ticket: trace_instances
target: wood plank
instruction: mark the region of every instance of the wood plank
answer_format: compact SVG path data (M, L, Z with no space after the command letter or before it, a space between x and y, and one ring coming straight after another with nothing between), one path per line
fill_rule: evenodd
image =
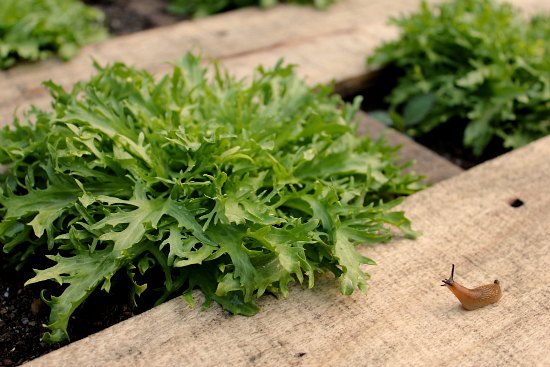
M367 76L365 57L383 41L396 36L398 31L387 24L387 17L412 10L418 6L420 0L405 0L390 2L383 0L341 0L327 11L318 11L309 7L281 6L268 10L262 10L251 8L198 20L155 29L109 40L103 43L84 48L80 55L66 64L54 59L37 64L23 65L0 73L0 126L10 122L15 109L23 110L32 104L44 107L49 106L49 97L40 82L50 79L69 87L78 80L87 79L93 72L91 58L103 64L121 61L161 74L169 69L168 61L176 59L188 50L200 50L206 55L221 59L234 74L247 76L257 64L272 65L280 58L299 65L298 72L313 83L336 80L338 89L350 92ZM538 11L550 11L550 2L543 0L513 0L515 4L531 13Z
M550 265L550 163L550 136L523 148L483 164L410 197L401 207L424 234L417 240L398 239L387 245L361 248L361 252L377 261L379 266L368 268L372 275L368 296L356 293L348 297L340 295L336 284L329 279L320 279L312 290L294 286L287 301L264 297L260 300L262 312L251 318L227 315L216 306L204 312L199 308L190 309L182 299L173 300L143 314L28 363L28 367L47 366L164 366L187 365L216 366L358 366L406 366L415 365L438 366L537 366L550 365L550 311L550 273L545 271ZM451 263L457 264L455 279L465 285L472 286L488 283L497 277L502 283L504 296L498 304L474 311L464 311L449 291L439 286L441 279L448 277ZM515 209L508 203L519 197L525 204Z

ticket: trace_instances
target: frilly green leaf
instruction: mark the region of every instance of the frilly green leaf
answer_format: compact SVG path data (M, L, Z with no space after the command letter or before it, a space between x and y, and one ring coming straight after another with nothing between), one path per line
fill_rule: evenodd
M357 136L353 116L359 104L346 105L325 86L310 87L281 62L271 69L260 67L250 80L234 80L218 66L211 80L199 57L189 54L175 64L172 74L157 80L149 73L120 63L100 68L90 81L79 83L69 92L50 82L54 111L31 110L24 120L0 131L0 160L10 169L0 176L0 242L14 263L45 253L50 258L27 284L53 280L64 287L48 301L51 310L46 341L53 342L68 338L67 328L71 315L94 291L109 291L117 273L129 277L128 301L135 302L140 294L156 294L158 303L182 293L189 302L194 288L203 291L206 307L214 300L230 313L252 315L260 310L255 300L267 292L288 297L292 283L314 287L316 273L329 271L341 280L342 293L349 294L356 289L365 291L368 277L363 267L374 262L358 253L356 247L364 243L378 243L392 238L391 225L411 235L410 223L403 213L394 210L398 198L420 190L419 177L402 171L408 166L395 163L397 149L382 141ZM154 277L161 274L165 283L159 288Z

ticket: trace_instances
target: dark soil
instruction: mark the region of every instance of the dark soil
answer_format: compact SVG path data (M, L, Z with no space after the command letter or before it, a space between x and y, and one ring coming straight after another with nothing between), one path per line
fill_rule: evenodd
M49 317L49 308L42 300L40 295L43 288L45 299L62 293L62 287L52 281L24 286L25 282L35 274L30 269L19 272L9 267L5 267L0 270L0 366L16 366L69 343L48 344L40 341L41 336L47 331L46 325ZM132 287L123 269L111 279L111 289L109 293L97 290L75 312L71 318L68 328L68 333L73 341L81 339L131 317L153 307L156 300L161 294L154 290L162 288L163 278L160 272L149 274L151 278L148 285L148 290L138 299L139 307L134 306L128 291ZM40 269L49 266L44 258L42 263L30 264L25 269L36 268ZM136 274L136 281L142 284L140 277Z
M7 366L18 365L58 347L58 345L48 345L39 341L43 329L41 325L47 323L48 313L47 309L39 297L40 289L34 286L23 288L24 278L21 274L3 268L0 273L0 366Z
M502 147L502 141L495 139L487 146L484 152L481 156L475 156L471 150L465 149L462 143L463 136L466 125L465 121L453 123L444 126L440 126L424 136L416 138L417 142L427 147L439 155L445 158L454 164L459 166L464 169L468 169L474 166L503 154L509 151Z
M34 284L24 287L25 281L32 277L33 273L29 271L18 272L11 268L0 269L0 356L0 366L12 366L21 364L62 346L68 343L48 344L40 341L41 336L47 329L43 326L48 323L49 307L41 300L40 295L41 289L46 288L45 295L48 299L52 294L59 295L61 288L52 282L40 284ZM76 312L72 318L69 327L69 334L73 342L132 316L131 304L129 299L121 296L125 292L119 292L115 289L108 295L102 292L89 298L84 307Z
M176 16L165 11L169 0L82 0L88 4L94 6L102 10L106 16L106 21L110 32L114 35L123 35L151 28L173 24L185 19L183 16Z

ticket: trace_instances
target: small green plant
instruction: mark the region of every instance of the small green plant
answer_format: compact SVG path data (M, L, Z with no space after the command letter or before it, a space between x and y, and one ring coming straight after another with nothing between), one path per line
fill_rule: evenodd
M456 0L429 7L424 1L419 12L390 20L401 29L401 37L380 47L369 60L371 66L394 64L403 75L388 97L390 118L394 126L413 136L420 136L443 124L467 122L463 140L464 146L471 148L476 155L480 155L492 139L501 140L505 148L516 148L550 133L550 17L541 15L528 21L511 5L490 0Z
M415 237L403 212L391 210L403 197L420 189L419 178L395 163L397 148L386 145L383 141L357 137L353 117L360 101L347 106L325 86L309 87L292 73L294 68L280 64L268 71L260 68L251 82L236 81L217 68L211 81L199 58L190 54L175 65L172 74L156 81L150 73L119 64L97 69L97 74L88 82L78 83L70 93L49 81L54 112L32 109L25 118L0 131L0 163L8 169L0 177L0 237L5 259L21 267L31 258L46 255L50 261L28 283L53 280L64 286L60 294L45 301L51 308L50 322L44 340L54 342L68 338L67 325L74 310L95 290L109 291L113 275L124 272L134 284L128 292L133 298L146 290L149 275L154 269L165 275L164 289L157 295L160 303L175 292L189 296L195 287L205 294L207 304L213 300L230 312L251 315L259 311L254 299L267 292L288 294L288 283L305 281L312 288L316 272L330 271L339 279L342 293L349 294L358 289L365 291L368 277L361 265L374 263L356 251L358 244L384 242L393 236L388 225L401 229L406 236Z
M299 4L311 4L318 8L322 9L326 8L336 0L289 0L285 1L277 0L171 0L168 9L171 13L178 14L187 15L195 17L200 17L209 15L232 9L250 6L260 6L265 8L273 6L279 3L285 2Z
M108 35L103 25L103 14L97 9L87 6L76 0L1 0L0 5L0 69L10 68L18 61L33 61L45 59L56 53L61 59L66 60L76 55L81 46L104 39Z

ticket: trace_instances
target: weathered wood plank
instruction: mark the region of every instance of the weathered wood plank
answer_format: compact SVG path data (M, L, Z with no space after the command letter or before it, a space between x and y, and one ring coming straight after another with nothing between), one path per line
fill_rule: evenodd
M188 50L200 50L206 55L221 59L234 74L247 76L257 64L272 65L280 58L299 65L298 72L313 82L325 83L335 79L338 89L350 91L367 76L365 57L380 43L397 35L397 30L387 25L387 17L412 10L418 6L419 0L405 0L389 2L384 0L341 0L324 13L307 7L281 6L265 11L251 8L194 21L156 29L110 40L101 44L86 47L79 56L66 64L52 59L39 64L25 65L0 73L0 125L10 122L15 108L24 109L33 104L47 108L49 100L41 82L50 79L69 87L78 80L87 79L93 72L91 58L102 64L121 61L159 73L164 73L169 67L166 61L175 60ZM538 11L550 11L550 2L543 0L513 0L515 4L531 13Z
M545 271L550 265L550 163L550 136L521 149L481 165L412 196L401 206L424 235L415 241L400 239L387 245L361 248L364 254L375 259L379 265L368 269L373 275L368 296L357 293L349 297L339 295L337 286L329 279L320 280L314 289L293 288L287 301L264 297L260 301L263 311L252 318L228 316L216 306L206 312L190 308L180 299L173 300L154 309L29 363L28 367L47 366L164 366L187 365L216 366L278 366L282 365L327 366L406 366L415 365L438 366L541 366L550 364L550 311L550 273ZM439 287L440 279L448 277L451 262L457 265L455 279L465 285L474 286L491 282L496 277L502 282L504 296L498 304L474 311L463 311L448 290ZM526 203L517 209L508 204L516 197Z

